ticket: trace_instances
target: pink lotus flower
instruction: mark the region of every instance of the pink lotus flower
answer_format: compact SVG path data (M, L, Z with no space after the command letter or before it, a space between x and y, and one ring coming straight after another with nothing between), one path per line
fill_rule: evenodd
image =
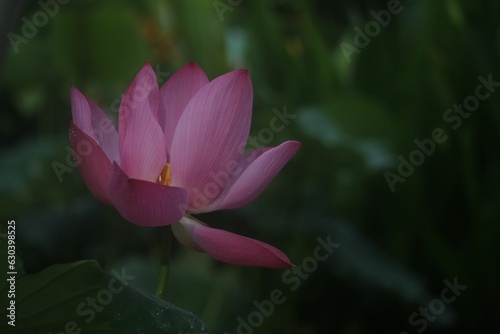
M70 139L73 150L82 157L78 167L84 181L91 192L97 199L116 208L124 218L135 224L143 226L160 226L173 224L173 231L179 241L190 248L205 252L217 259L228 263L267 267L291 267L290 261L281 251L265 243L218 229L211 228L194 218L190 214L242 207L256 198L296 152L301 144L295 141L288 141L276 147L258 149L243 155L250 129L253 93L250 77L246 70L237 70L223 75L209 82L204 72L193 62L176 72L160 90L154 72L149 64L145 65L128 88L119 109L118 132L104 112L74 87L71 92L73 120L70 125Z

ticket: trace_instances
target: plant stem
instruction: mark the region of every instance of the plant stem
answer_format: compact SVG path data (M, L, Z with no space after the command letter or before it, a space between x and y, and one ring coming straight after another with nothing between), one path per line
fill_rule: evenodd
M171 231L170 226L166 226L161 228L161 232L160 255L161 259L160 264L160 268L158 282L156 291L155 296L159 298L163 298L165 294L169 273L170 258L171 240Z

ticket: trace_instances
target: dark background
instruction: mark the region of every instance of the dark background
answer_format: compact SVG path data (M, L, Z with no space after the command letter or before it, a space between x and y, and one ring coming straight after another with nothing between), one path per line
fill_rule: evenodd
M214 2L210 0L88 1L73 0L59 6L57 12L25 42L13 45L6 36L10 32L22 36L25 22L42 9L36 1L0 1L1 32L0 59L0 200L2 220L16 219L19 253L28 272L34 273L52 264L94 258L107 270L125 266L139 277L136 284L147 291L153 292L158 268L158 232L134 226L90 195L77 171L64 173L60 181L53 168L55 162L67 164L69 143L67 130L71 117L69 88L71 83L95 101L115 120L121 95L146 60L158 73L160 84L186 63L194 60L212 78L239 67L248 68L255 88L252 136L269 127L274 108L297 116L281 132L275 133L266 146L293 139L302 142L302 148L259 198L245 208L199 216L206 223L267 242L283 250L297 266L314 253L319 237L342 245L293 291L282 276L286 271L230 266L174 244L171 273L166 300L201 317L212 333L235 333L239 317L246 319L256 309L252 302L268 299L274 288L284 291L286 298L254 333L436 333L498 332L499 266L497 251L500 221L499 87L459 124L442 119L448 109L474 94L480 76L500 82L500 3L496 1L403 1L389 23L348 58L342 53L341 42L355 46L356 27L362 30L374 17L369 11L387 10L388 1L274 1L254 0ZM439 127L447 136L403 182L396 182L392 191L386 179L387 171L398 175L399 155L406 159L418 148L415 140L425 141ZM425 326L408 323L412 313L428 306L453 279L468 288ZM220 16L214 4L227 4Z

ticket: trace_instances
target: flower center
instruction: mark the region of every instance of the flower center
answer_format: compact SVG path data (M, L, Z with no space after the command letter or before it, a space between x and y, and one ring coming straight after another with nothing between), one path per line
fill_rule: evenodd
M157 180L157 182L166 186L170 186L172 181L170 164L168 162L163 168Z

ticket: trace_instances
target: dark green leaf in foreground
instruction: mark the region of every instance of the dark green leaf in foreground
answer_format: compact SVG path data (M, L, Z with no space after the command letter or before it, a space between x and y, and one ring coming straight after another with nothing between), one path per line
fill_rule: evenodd
M15 302L16 310L15 328L3 322L0 328L0 332L15 333L51 333L56 334L69 332L79 333L79 328L84 333L116 333L112 328L110 322L102 317L96 317L94 321L90 323L84 322L81 314L85 307L88 298L96 295L100 288L102 280L102 273L96 261L80 261L74 263L51 266L37 273L21 277L16 280ZM6 318L4 308L0 317ZM2 295L6 295L7 291L3 288Z
M0 314L0 318L10 320L6 314L10 299L15 300L15 327L2 320L0 324L0 333L46 333L51 334L110 333L144 333L153 334L157 333L198 334L207 333L206 326L197 317L170 304L165 301L146 294L129 284L136 277L128 275L125 268L113 270L111 274L103 272L96 261L82 261L66 264L53 265L35 274L23 274L21 260L17 257L15 266L19 269L15 281L15 299L6 298L11 287L3 277L0 292L2 302ZM2 248L2 254L6 254L6 235L3 228L0 232L0 244ZM7 261L2 257L2 261Z
M16 326L12 327L3 322L0 328L1 333L132 333L152 333L200 334L207 333L206 326L193 314L175 307L167 302L144 293L129 284L134 277L126 275L126 270L113 271L113 274L103 273L95 261L81 261L76 263L52 266L36 274L21 277L16 282ZM8 291L4 288L1 295L6 295ZM2 310L1 317L6 318L5 311Z
M194 315L158 298L148 295L125 282L121 282L120 285L124 289L115 294L109 309L115 325L119 333L126 334L145 334L164 333L187 334L199 334L208 333L206 326ZM105 281L111 283L115 280L114 276L106 273L105 276ZM117 284L114 288L119 291L120 287Z

